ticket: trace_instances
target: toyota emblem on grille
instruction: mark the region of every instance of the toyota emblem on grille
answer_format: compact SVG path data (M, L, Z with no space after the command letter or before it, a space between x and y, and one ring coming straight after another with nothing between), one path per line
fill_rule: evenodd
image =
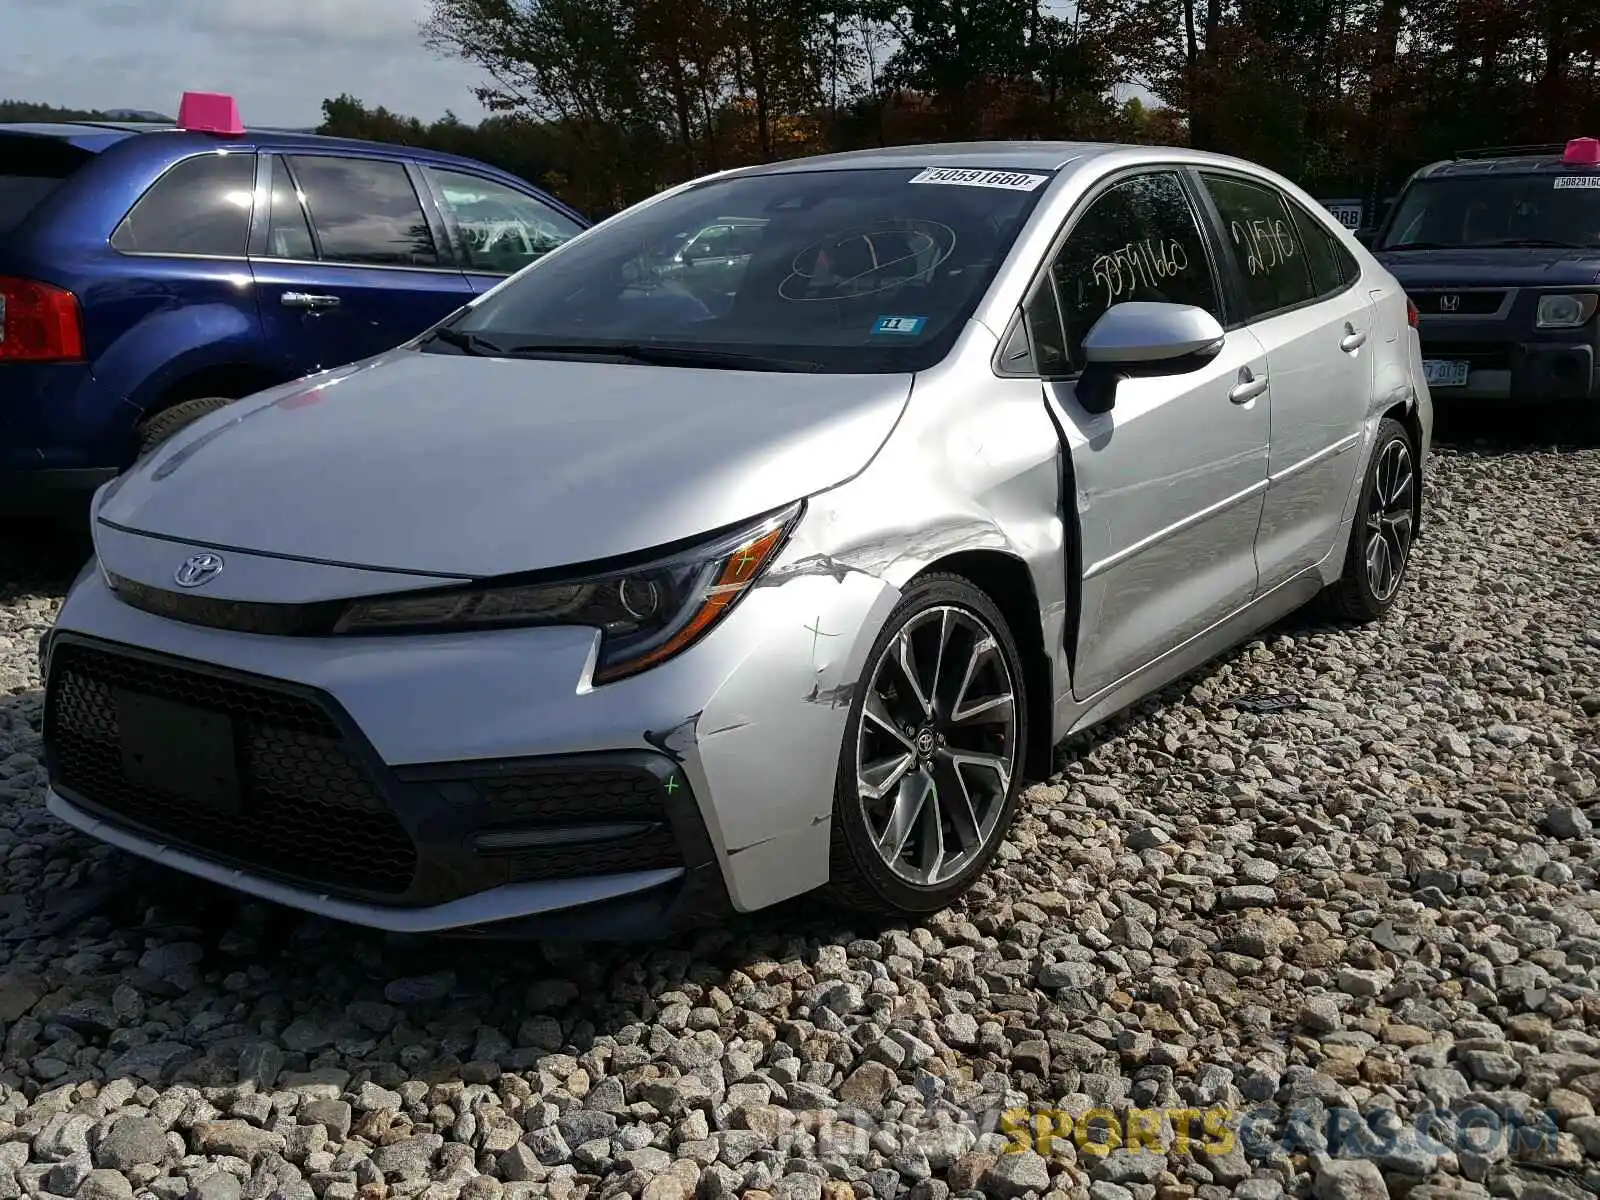
M206 584L220 574L224 565L224 560L220 555L209 552L202 552L191 556L179 566L174 575L174 580L180 587L191 588Z
M1460 304L1460 296L1455 294L1447 294L1440 297L1439 305L1442 312L1452 313L1458 311Z

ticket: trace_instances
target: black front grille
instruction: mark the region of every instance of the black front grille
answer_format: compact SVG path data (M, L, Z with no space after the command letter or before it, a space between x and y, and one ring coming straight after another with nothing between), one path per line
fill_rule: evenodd
M1445 289L1432 290L1416 290L1408 293L1420 313L1429 315L1482 316L1493 315L1499 311L1507 294L1505 290L1482 290L1460 291Z
M113 822L125 822L233 865L259 869L331 890L398 895L408 890L418 865L415 847L373 778L350 747L330 712L314 700L260 683L66 641L53 647L45 719L45 734L54 785ZM234 732L242 794L240 810L232 813L134 783L125 776L117 692L138 693L228 717Z

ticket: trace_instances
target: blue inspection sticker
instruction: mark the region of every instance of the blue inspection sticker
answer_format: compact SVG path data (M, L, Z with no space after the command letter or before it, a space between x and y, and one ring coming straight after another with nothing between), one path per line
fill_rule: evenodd
M894 316L882 316L875 321L872 331L874 335L907 335L914 336L920 333L926 322L926 317Z

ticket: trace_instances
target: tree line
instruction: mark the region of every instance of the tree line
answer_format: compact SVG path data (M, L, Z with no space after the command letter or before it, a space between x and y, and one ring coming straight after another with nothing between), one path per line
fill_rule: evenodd
M770 159L891 144L986 138L1049 138L1185 144L1242 155L1282 172L1317 194L1377 200L1420 164L1473 146L1554 142L1600 131L1600 4L1593 0L1160 0L435 0L421 34L434 49L476 64L489 78L479 97L493 116L472 128L450 117L428 126L342 97L324 106L329 131L420 140L496 162L552 189L586 211L602 215L696 173Z
M586 212L602 216L695 174L749 163L832 151L942 140L1041 138L1181 144L1242 155L1276 169L1316 194L1378 200L1418 165L1473 146L1552 142L1600 132L1600 2L1593 0L1164 0L436 0L419 33L434 50L476 65L487 79L478 96L490 115L474 125L449 114L430 123L343 95L324 102L322 132L429 146L488 161L548 188Z

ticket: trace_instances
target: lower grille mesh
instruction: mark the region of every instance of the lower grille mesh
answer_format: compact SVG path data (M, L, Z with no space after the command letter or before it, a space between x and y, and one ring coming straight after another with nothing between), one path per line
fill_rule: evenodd
M115 820L122 818L163 838L238 866L261 869L316 886L396 896L408 890L416 869L416 851L406 832L328 712L312 700L256 684L67 642L53 649L44 729L56 785ZM125 776L116 692L136 693L230 717L237 746L243 811L232 813L135 783Z

